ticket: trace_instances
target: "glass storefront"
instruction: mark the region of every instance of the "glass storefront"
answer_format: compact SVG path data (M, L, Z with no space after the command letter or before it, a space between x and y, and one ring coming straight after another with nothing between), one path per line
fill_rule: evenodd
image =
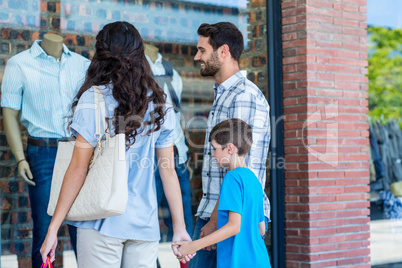
M9 58L29 48L35 40L40 39L47 33L54 33L62 35L68 48L90 59L94 53L95 36L105 24L120 20L128 21L134 25L147 43L156 47L163 58L172 63L174 68L179 74L183 83L181 99L181 107L183 114L182 126L188 147L188 166L190 170L191 194L192 209L194 215L202 195L201 180L202 157L206 125L209 111L213 102L213 79L199 76L200 65L193 60L197 50L196 46L198 39L197 30L200 24L228 21L236 25L244 35L245 49L240 62L240 67L244 75L261 89L265 96L268 96L267 66L266 1L244 0L191 0L175 1L129 0L76 0L54 1L22 0L0 0L0 82ZM18 255L18 263L23 267L24 258L30 258L30 240L32 236L32 228L27 187L17 176L16 163L7 144L3 126L0 127L0 187L2 192L1 201L1 256ZM60 248L71 249L64 228L60 232L61 239ZM266 243L270 252L271 241L268 234ZM269 178L266 191L269 196ZM28 138L26 130L22 139Z
M368 44L368 68L369 88L368 93L370 125L370 214L370 258L372 267L402 267L402 252L400 248L402 237L402 154L398 148L402 148L402 96L400 75L402 71L401 41L402 27L400 12L393 1L383 1L380 6L377 1L369 0L367 4Z

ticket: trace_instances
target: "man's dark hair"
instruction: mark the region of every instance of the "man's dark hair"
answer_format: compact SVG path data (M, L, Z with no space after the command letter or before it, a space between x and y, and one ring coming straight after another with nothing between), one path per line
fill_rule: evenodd
M229 143L233 143L238 149L238 155L243 156L249 153L250 149L252 145L252 129L250 125L240 119L235 118L231 118L221 122L214 127L210 132L209 141L215 140L215 142L224 147Z
M201 24L197 31L198 35L205 37L209 37L209 43L213 48L215 52L220 46L227 44L232 57L238 62L242 53L244 49L243 35L235 25L229 22L220 22L215 24L206 24L208 23Z

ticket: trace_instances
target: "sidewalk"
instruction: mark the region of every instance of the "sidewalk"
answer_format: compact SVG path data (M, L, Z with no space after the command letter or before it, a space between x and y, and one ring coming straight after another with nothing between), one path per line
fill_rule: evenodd
M402 220L376 220L370 222L370 241L371 261L371 265L378 265L390 263L398 263L402 262ZM170 243L160 243L158 256L162 268L180 268L179 264L172 252L170 247ZM1 256L1 268L17 268L17 259L16 255L10 255L6 256ZM74 255L72 251L64 252L64 268L77 268ZM402 264L397 264L391 267L394 267L402 268ZM383 266L388 267L392 266Z
M158 256L162 268L178 268L180 267L179 263L176 258L173 254L169 243L160 243ZM17 268L18 266L17 259L17 255L8 255L6 256L1 256L1 260L0 267L3 268ZM75 257L73 251L65 251L63 256L64 264L64 268L77 268Z
M370 241L371 263L373 265L378 265L388 263L395 263L402 262L402 220L377 220L369 222L370 228Z

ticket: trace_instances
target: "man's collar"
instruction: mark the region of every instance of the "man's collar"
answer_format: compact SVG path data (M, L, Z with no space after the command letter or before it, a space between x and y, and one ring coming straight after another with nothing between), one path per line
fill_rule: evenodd
M222 83L219 86L216 82L214 85L214 89L216 90L220 90L224 91L230 89L231 86L241 79L244 79L244 77L241 72L242 71L239 71L227 79Z
M40 45L41 40L36 40L33 44L30 49L30 52L33 58L34 58L44 53L46 55L47 55L46 53ZM71 53L70 51L64 43L63 45L63 53L65 53L67 55L71 55Z

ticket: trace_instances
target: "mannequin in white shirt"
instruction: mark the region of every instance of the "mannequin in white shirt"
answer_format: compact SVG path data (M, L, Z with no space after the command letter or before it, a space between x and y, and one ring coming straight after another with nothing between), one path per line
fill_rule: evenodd
M15 110L10 108L2 108L2 112L4 120L4 125L7 141L16 160L18 164L18 175L22 178L24 182L30 185L35 186L29 164L25 159L21 134L21 130L19 120L19 110ZM63 37L59 35L53 34L45 34L41 42L41 46L44 51L49 55L53 57L60 63L60 59L63 51Z
M181 119L180 100L183 86L181 78L177 71L173 69L173 66L168 62L163 59L157 47L145 43L145 52L152 71L153 77L159 85L164 91L167 96L166 102L173 105L176 117L176 127L174 135L175 161L175 167L178 177L181 189L183 204L183 209L187 233L192 237L193 221L193 215L191 209L191 193L189 180L190 180L189 170L186 164L188 147L185 142L185 137L180 123ZM156 170L155 177L158 201L158 205L161 205L163 197L163 188L160 182L159 170ZM165 218L165 223L169 228L168 239L169 235L172 231L171 220L170 218ZM181 268L185 268L188 267L188 263L184 264L180 262Z

